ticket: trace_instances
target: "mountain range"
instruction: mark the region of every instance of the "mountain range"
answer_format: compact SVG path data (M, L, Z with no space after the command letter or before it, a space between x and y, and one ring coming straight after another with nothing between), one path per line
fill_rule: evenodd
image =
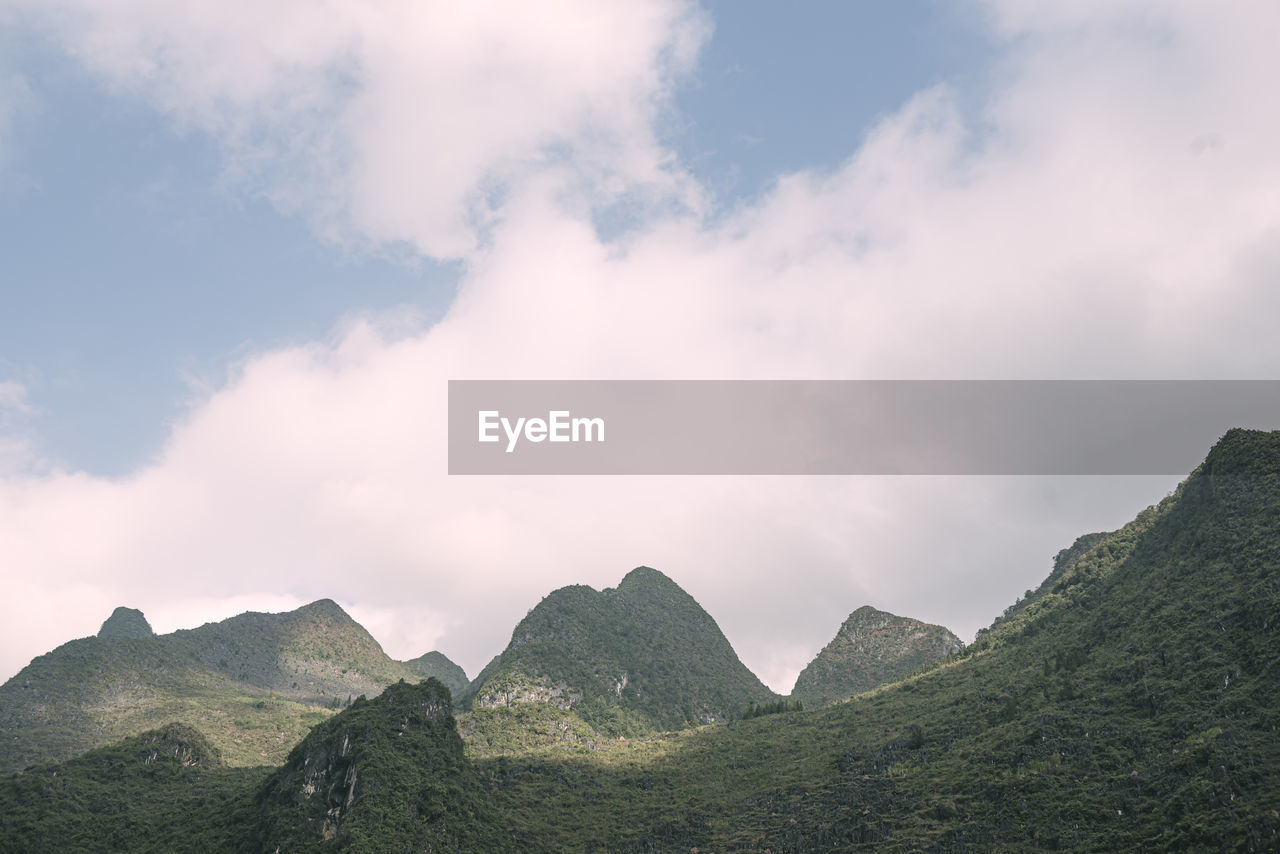
M611 592L571 587L551 595L518 626L511 643L461 696L472 711L454 712L450 691L438 680L399 683L324 718L282 758L260 767L234 767L211 739L186 724L160 726L75 756L0 778L7 810L0 814L0 850L487 851L866 851L1110 850L1267 851L1280 849L1280 474L1280 433L1231 430L1178 489L1116 532L1087 535L1059 554L1045 583L1004 612L975 642L878 689L815 710L763 698L777 712L746 718L724 710L756 689L728 657L698 686L679 681L699 672L680 657L690 649L723 649L699 607L654 570L637 570ZM612 628L618 598L653 613ZM672 680L649 662L678 667L682 675ZM89 639L111 644L147 643L148 638ZM854 629L880 618L854 612ZM545 737L561 725L576 738ZM517 735L525 725L537 732L526 742ZM696 687L695 699L667 703ZM603 642L607 654L586 654Z
M247 613L192 629L155 637L140 611L120 607L108 618L97 636L70 641L33 661L0 688L0 770L13 771L37 762L60 759L175 721L199 727L228 760L245 765L279 762L311 727L362 694L373 695L402 678L416 681L432 676L459 690L466 685L465 673L441 654L431 653L407 663L391 660L372 636L335 603L326 598L284 614Z

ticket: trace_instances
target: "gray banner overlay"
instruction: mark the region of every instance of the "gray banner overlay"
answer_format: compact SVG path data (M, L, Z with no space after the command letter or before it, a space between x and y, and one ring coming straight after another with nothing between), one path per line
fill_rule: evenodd
M453 381L449 382L449 474L461 474L960 475L1112 475L1185 474L1200 463L1214 442L1230 428L1280 429L1280 381Z

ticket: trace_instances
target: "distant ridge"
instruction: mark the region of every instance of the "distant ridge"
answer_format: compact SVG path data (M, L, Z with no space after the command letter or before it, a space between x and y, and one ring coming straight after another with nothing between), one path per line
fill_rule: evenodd
M154 633L150 625L141 611L136 609L121 606L116 608L103 624L97 634L98 638L136 638L153 637Z
M802 701L806 707L816 707L844 700L905 676L915 670L959 651L963 645L957 636L944 627L894 615L867 605L854 611L844 622L833 639L799 675L791 696Z
M406 668L423 679L436 678L449 688L452 695L459 696L465 692L470 683L463 669L438 651L433 651L403 663Z
M362 695L375 695L398 680L421 681L421 668L390 660L377 641L333 600L321 599L289 612L272 614L254 612L156 637L140 611L117 607L97 636L71 641L32 661L0 689L0 772L67 757L174 721L199 727L230 763L238 765L279 761L308 728ZM431 659L437 667L448 671L448 658Z

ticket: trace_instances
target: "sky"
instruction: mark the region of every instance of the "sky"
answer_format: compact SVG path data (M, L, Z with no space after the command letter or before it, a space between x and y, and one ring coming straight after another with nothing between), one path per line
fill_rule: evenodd
M1174 488L1179 477L449 477L445 460L448 379L1273 379L1279 374L1280 113L1269 108L1280 71L1280 8L1268 2L928 0L884 4L561 0L457 5L370 0L0 1L0 574L10 606L0 630L0 679L68 639L93 634L117 604L140 608L160 633L252 610L283 611L326 596L339 602L401 660L438 648L475 676L539 598L567 583L612 587L637 564L662 569L710 611L749 668L782 693L852 611L865 604L947 626L967 640L1049 572L1053 555L1085 532L1117 528Z

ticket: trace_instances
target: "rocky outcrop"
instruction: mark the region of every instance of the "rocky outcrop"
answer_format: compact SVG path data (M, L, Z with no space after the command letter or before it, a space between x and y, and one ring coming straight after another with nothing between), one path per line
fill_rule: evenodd
M354 818L359 818L364 793L397 791L417 802L419 793L463 772L464 760L461 740L456 731L450 693L440 681L431 679L416 685L398 682L373 699L358 698L346 711L319 725L292 751L285 766L271 777L261 796L267 811L269 837L281 846L280 850L338 838Z

